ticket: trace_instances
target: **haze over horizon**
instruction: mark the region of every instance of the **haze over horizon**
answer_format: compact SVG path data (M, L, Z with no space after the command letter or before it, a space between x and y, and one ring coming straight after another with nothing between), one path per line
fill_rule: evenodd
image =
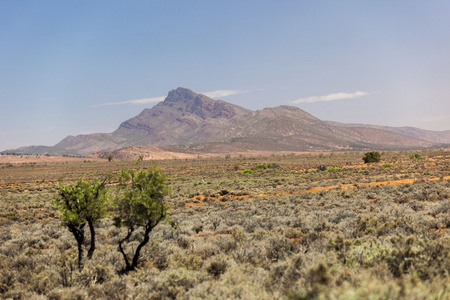
M5 1L0 3L0 77L0 150L32 145L53 145L69 135L99 132L112 132L124 121L163 100L170 90L181 87L254 110L281 105L297 106L323 120L393 126L410 126L439 131L450 129L450 55L450 20L448 16L450 1L376 1L251 1L134 1L133 5L120 1L71 2L67 1Z

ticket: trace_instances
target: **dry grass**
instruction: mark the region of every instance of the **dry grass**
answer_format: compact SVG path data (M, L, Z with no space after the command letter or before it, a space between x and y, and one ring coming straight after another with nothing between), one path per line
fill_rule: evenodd
M151 240L142 253L139 271L119 276L123 264L116 243L126 233L113 226L110 219L102 220L97 229L98 247L91 261L87 261L83 270L77 270L75 241L70 233L59 225L58 215L51 203L58 181L70 182L83 178L87 180L113 174L110 189L114 194L116 174L120 169L149 167L153 162L144 161L137 165L124 161L103 162L99 161L22 164L0 164L0 297L18 299L311 299L449 299L450 241L450 151L420 152L423 159L409 159L409 153L384 153L379 164L362 164L362 153L344 153L313 155L273 155L266 157L233 156L217 158L163 160L156 164L166 172L172 192L168 197L171 224L159 224L151 235ZM318 172L319 166L338 169ZM242 174L242 170L254 168L253 174ZM262 164L276 167L258 170ZM384 163L392 163L393 167L381 168Z

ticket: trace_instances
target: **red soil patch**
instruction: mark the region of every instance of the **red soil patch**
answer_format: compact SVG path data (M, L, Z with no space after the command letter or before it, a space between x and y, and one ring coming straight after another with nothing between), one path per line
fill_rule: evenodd
M324 191L337 188L346 189L357 187L369 187L385 185L409 184L411 184L420 180L430 181L445 180L449 180L450 176L446 176L444 177L433 178L425 179L406 179L387 181L378 182L362 183L349 184L335 185L323 187L313 187L305 191L310 192L317 192Z
M388 181L376 182L364 183L346 184L334 185L322 187L314 187L307 189L306 192L312 193L316 193L322 191L327 191L333 189L349 189L357 187L369 187L385 185L410 184L420 180L429 181L446 180L450 180L450 176L443 177L423 179L405 179ZM299 191L294 191L275 193L270 193L247 195L243 195L235 196L227 195L221 196L214 198L214 201L219 201L225 198L236 200L240 200L252 197L280 196L290 194L297 194L305 192L305 190L297 190ZM193 202L185 203L186 207L196 206L200 206L204 204L203 199L204 201L205 196L195 196L198 197L202 197L199 202ZM376 199L368 199L372 203L376 203ZM212 198L209 199L212 200Z

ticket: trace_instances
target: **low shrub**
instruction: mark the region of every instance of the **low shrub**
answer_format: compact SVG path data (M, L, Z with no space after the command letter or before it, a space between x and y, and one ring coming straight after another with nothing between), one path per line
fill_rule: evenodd
M335 171L339 171L342 170L338 167L332 167L328 168L324 171L331 172Z
M379 162L381 158L381 157L380 153L376 151L371 151L373 152L368 152L364 154L363 158L362 158L365 163Z

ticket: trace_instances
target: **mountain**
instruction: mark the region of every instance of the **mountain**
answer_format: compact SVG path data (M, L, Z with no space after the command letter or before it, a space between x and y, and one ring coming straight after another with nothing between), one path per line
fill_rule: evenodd
M34 146L4 151L19 153L61 155L65 154L78 155L88 155L96 152L116 150L131 145L139 145L155 147L170 146L184 151L227 152L244 150L297 151L386 149L405 149L429 147L442 141L447 142L445 132L439 133L422 130L408 130L377 126L352 125L322 121L297 107L281 106L254 111L220 100L214 100L185 88L178 88L169 92L165 99L150 109L144 109L139 115L124 122L113 133L100 133L67 137L53 147Z

